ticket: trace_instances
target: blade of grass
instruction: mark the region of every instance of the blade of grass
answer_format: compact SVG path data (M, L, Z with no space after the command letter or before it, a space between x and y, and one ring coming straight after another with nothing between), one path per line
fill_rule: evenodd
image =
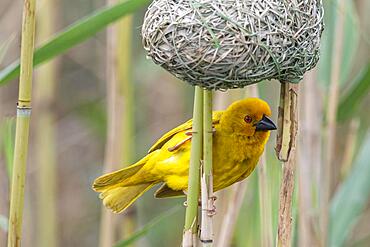
M113 22L126 15L132 13L150 2L150 0L127 0L109 7L105 7L79 20L59 33L53 38L39 48L35 50L34 57L34 66L39 65L62 53L92 36ZM19 75L20 64L18 59L16 61L6 67L4 70L0 71L0 86Z
M153 219L142 228L141 229L137 231L128 238L121 241L115 244L114 247L123 247L128 246L132 244L138 240L146 235L149 231L155 227L160 223L161 223L170 216L177 212L181 209L181 206L177 206L165 212L158 216Z
M356 77L351 87L343 97L342 95L339 105L338 113L337 118L338 116L338 121L343 121L348 119L352 117L356 112L357 108L365 97L369 95L370 87L370 64L364 68L360 74Z
M368 178L368 174L370 174L370 168L368 159L368 155L370 152L370 133L368 133L365 143L363 144L360 152L355 161L353 170L346 180L343 183L335 194L330 207L330 219L329 246L343 246L353 227L359 218L360 215L370 198L370 181Z

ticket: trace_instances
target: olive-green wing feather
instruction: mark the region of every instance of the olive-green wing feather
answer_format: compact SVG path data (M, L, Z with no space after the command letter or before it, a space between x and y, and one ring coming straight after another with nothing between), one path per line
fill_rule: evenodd
M148 153L150 153L154 151L155 150L159 149L168 141L175 135L181 132L186 131L190 131L192 128L192 119L190 119L190 120L171 130L164 135L149 149ZM213 125L219 123L223 111L215 111L213 112L212 121Z

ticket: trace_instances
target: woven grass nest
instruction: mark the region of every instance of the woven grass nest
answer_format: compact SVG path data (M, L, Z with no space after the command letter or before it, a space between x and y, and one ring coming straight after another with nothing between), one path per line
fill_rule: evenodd
M323 13L322 0L158 0L154 0L148 8L144 20L142 29L143 45L149 56L155 62L177 77L193 85L197 85L209 89L223 90L233 88L240 88L264 80L274 79L298 83L302 78L304 73L314 67L318 61L320 39L323 28Z

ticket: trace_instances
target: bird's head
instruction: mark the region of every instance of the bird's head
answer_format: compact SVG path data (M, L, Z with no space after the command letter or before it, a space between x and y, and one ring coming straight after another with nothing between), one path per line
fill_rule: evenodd
M256 98L249 98L237 101L230 105L227 109L222 115L220 122L221 126L225 131L234 133L239 135L250 136L259 135L266 136L270 130L274 130L277 128L271 119L270 121L271 110L268 104L264 101L260 99Z

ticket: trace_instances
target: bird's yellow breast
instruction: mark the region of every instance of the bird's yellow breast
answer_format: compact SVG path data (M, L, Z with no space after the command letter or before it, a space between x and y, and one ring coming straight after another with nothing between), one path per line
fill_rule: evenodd
M231 134L226 134L221 131L217 133L217 129L214 137L213 160L214 188L215 191L222 189L249 176L256 166L261 155L264 149L264 146L268 138L269 133L265 132L260 136L255 136L249 137Z

